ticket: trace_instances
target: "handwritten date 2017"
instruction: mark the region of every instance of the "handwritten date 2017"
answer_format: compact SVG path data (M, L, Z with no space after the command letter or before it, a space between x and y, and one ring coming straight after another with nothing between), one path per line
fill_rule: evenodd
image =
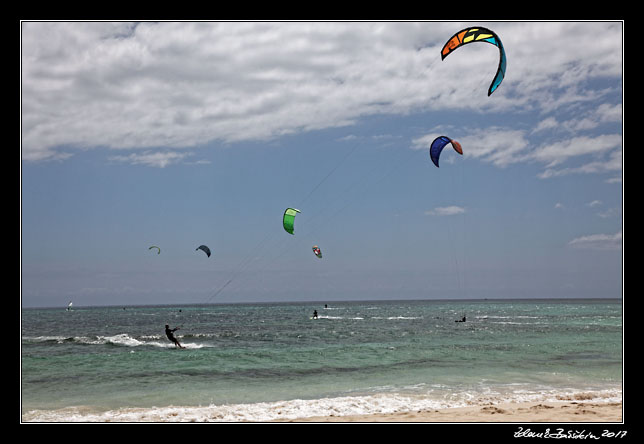
M611 438L615 439L624 438L628 434L626 430L615 431L603 430L601 434L597 435L596 432L592 432L584 430L566 430L562 428L559 428L552 430L548 428L542 432L533 431L528 428L519 427L519 428L514 434L515 438L567 439L592 439Z

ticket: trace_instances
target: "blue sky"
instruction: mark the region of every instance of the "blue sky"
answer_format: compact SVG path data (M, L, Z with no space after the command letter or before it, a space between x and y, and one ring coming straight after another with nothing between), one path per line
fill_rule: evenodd
M338 300L545 297L622 297L623 263L623 22L337 22L223 23L201 22L23 22L21 28L22 154L21 171L21 290L23 306L104 305ZM453 33L473 24L493 28L504 42L508 60L506 79L490 98L486 92L498 64L498 50L487 44L466 45L441 62L440 48ZM446 147L438 169L429 160L429 144L440 134L460 141L463 157ZM287 207L299 208L294 237L282 230L281 217ZM208 258L195 248L206 243L214 253ZM324 258L315 258L311 246L319 244ZM162 254L147 249L158 244Z

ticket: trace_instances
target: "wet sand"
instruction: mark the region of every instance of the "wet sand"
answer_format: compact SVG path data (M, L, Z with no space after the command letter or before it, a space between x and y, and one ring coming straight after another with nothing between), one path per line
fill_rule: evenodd
M521 403L510 403L423 411L368 415L312 417L284 420L288 422L417 422L447 422L480 423L494 422L537 423L588 422L596 423L617 422L622 422L622 402L604 403L569 401L559 401L555 402Z

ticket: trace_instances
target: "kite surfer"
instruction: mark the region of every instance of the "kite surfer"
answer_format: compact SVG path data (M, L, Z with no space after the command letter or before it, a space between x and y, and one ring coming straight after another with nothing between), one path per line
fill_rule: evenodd
M317 310L314 310L312 319L317 319L318 317L318 315Z
M169 327L166 323L165 328L165 332L169 340L173 342L174 344L180 348L184 348L174 336L173 333L174 332L180 328L178 327L171 329Z

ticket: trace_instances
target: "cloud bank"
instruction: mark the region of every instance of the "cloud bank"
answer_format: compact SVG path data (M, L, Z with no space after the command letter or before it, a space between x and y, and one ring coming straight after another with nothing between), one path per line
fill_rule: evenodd
M286 134L351 125L362 117L377 114L405 115L413 112L458 110L507 112L521 108L548 113L600 99L607 92L581 86L595 79L622 77L622 23L494 23L494 28L502 38L508 54L508 75L491 102L485 92L496 67L498 53L492 44L451 56L449 63L440 61L440 48L454 30L471 24L428 22L305 22L163 22L159 23L59 22L23 22L21 30L22 156L25 161L65 159L78 150L100 147L116 150L138 150L143 153L117 154L114 159L163 166L186 155L168 153L209 144L271 139ZM530 130L498 127L491 133L473 129L463 142L488 137L488 143L475 146L469 153L500 167L531 159L549 165L543 177L580 172L558 168L545 146L532 150L529 141ZM543 118L536 131L580 131L610 120L621 119L621 105L605 104L589 115L563 122L552 116ZM570 141L572 149L602 149L619 144L614 134L579 146ZM586 170L600 167L588 165Z

